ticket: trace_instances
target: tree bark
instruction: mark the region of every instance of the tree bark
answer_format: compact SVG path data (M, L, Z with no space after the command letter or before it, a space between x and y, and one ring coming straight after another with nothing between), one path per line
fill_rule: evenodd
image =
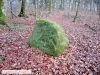
M99 16L99 20L100 18L100 0L93 0L97 6L97 13Z
M6 25L7 23L6 18L3 12L2 12L3 0L0 0L0 24L2 24Z
M61 0L61 9L64 9L64 4L65 0Z
M100 4L98 4L97 7L97 12L100 20Z
M48 0L45 0L45 9L48 9Z
M78 0L78 4L75 17L74 18L73 22L75 22L78 14L80 3L81 0Z
M14 14L13 13L12 2L11 0L10 2L10 7L11 11L11 15L12 19Z
M49 0L48 4L49 2L48 7L49 13L53 12L52 11L52 0Z
M21 17L26 17L25 11L26 7L26 0L22 0L22 3L20 12L18 16Z

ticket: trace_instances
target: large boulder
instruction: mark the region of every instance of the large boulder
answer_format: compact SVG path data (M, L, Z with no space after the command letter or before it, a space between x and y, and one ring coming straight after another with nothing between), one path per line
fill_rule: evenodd
M47 54L51 56L58 56L67 48L69 44L69 40L66 35L62 27L55 23L55 22L45 19L40 19L36 21L36 25L34 29L31 37L30 37L28 42L29 46L34 46L38 48Z

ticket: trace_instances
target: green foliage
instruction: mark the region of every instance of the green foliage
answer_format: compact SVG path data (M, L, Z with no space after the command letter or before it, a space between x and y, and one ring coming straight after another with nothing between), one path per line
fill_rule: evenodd
M6 16L5 18L4 14L0 14L0 24L2 24L6 25L7 24L6 21Z
M0 29L3 27L1 23L0 25Z
M29 39L28 44L30 46L34 46L38 48L44 52L51 56L58 56L68 47L69 43L69 41L62 27L57 24L56 23L46 19L40 19L36 21L36 25L33 31L32 35Z
M8 27L8 30L31 30L33 28L30 26L26 26L22 24L21 25L13 26L14 25L10 25L6 26Z
M0 62L2 62L2 61L6 56L5 55L1 55L0 53Z
M7 40L6 39L5 44L8 44L9 42L9 40Z

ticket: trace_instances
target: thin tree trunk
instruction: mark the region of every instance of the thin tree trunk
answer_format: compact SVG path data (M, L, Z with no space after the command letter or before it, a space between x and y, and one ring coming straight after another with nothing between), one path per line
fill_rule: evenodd
M55 2L55 6L57 10L58 8L58 1L56 0Z
M48 9L48 0L45 0L45 9Z
M11 12L11 16L13 19L13 12L12 9L13 11L12 6L12 1L10 1L10 6Z
M57 0L55 0L55 11L57 8Z
M92 0L90 3L90 11L92 11Z
M98 4L97 7L97 12L100 20L100 4Z
M39 2L38 4L39 0L35 0L35 17L36 19L39 18Z
M71 0L69 2L69 10L71 6Z
M38 11L38 18L42 17L41 16L40 9L42 9L42 6L40 6L41 2L41 0L37 0L38 2L37 1Z
M74 18L73 22L75 22L78 14L80 3L81 0L78 0L78 4L75 17Z
M53 12L52 11L52 0L49 0L48 4L49 2L48 7L49 13Z
M35 2L35 17L37 20L37 0L35 0L34 4Z
M64 0L61 0L61 9L64 9Z
M0 0L0 24L2 24L6 25L7 23L6 18L3 12L2 12L3 0Z
M33 2L35 9L35 17L36 15L36 0L33 0Z
M18 16L22 17L26 17L25 11L26 7L26 0L22 0L22 3L20 12Z
M74 0L73 0L72 5L72 12L74 8Z

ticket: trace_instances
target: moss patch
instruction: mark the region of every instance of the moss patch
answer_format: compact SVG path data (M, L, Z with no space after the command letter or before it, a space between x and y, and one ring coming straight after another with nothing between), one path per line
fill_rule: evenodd
M10 25L6 26L8 27L8 30L32 30L32 26L26 26L23 24L15 26L14 25Z
M38 48L47 54L51 56L58 56L68 47L69 43L69 41L62 27L57 24L56 23L46 19L40 19L36 21L36 25L34 29L31 37L30 37L28 42L29 46L34 46Z
M2 24L6 25L7 24L5 15L3 14L2 9L3 4L3 0L0 0L0 24Z

